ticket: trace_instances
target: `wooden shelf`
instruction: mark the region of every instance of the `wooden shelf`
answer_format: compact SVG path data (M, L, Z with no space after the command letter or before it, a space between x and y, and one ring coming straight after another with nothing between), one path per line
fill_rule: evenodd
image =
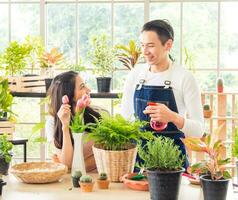
M42 98L46 97L46 93L37 93L33 92L35 93L29 92L11 92L11 94L15 97L23 97L38 98ZM106 98L115 99L119 98L118 95L120 93L115 92L111 92L113 93L90 93L90 97L93 98Z

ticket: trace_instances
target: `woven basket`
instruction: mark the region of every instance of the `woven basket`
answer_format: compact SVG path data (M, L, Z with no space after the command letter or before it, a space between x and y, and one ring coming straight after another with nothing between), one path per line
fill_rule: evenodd
M17 164L11 167L10 172L17 178L26 183L49 183L58 181L67 171L67 167L64 165L60 163L42 162L27 162L29 163L25 163Z
M137 149L134 145L132 149L120 151L112 151L101 149L97 147L94 144L93 149L94 155L97 167L98 172L106 172L110 181L114 182L118 182L122 181L120 179L124 174L133 172L136 158L137 150Z

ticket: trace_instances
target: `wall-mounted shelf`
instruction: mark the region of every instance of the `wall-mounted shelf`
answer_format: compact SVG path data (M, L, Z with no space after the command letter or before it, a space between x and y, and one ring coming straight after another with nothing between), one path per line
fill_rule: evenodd
M39 93L23 92L11 92L11 94L15 97L25 97L38 98L42 98L46 97L46 93ZM117 99L119 93L113 92L111 93L90 93L90 97L93 98L104 98Z

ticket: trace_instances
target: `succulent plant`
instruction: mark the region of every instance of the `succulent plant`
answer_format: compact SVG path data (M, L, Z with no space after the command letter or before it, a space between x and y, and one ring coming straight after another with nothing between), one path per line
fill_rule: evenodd
M99 174L99 180L107 180L107 178L108 178L106 173L104 172L103 172Z
M210 110L210 105L206 104L204 104L203 107L204 110Z
M88 175L84 175L80 177L80 182L85 183L91 183L92 181L92 177Z
M76 178L80 178L82 176L82 172L80 170L76 170L72 173L72 177Z

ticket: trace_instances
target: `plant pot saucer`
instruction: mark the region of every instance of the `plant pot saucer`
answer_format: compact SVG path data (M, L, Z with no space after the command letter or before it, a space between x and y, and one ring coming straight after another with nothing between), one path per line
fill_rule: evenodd
M149 191L149 187L148 182L146 179L138 180L131 180L130 178L137 175L137 173L128 173L124 175L123 175L121 179L122 182L123 180L124 185L125 185L131 189L143 191Z
M200 180L198 179L194 179L190 178L188 179L191 184L196 185L201 185Z

